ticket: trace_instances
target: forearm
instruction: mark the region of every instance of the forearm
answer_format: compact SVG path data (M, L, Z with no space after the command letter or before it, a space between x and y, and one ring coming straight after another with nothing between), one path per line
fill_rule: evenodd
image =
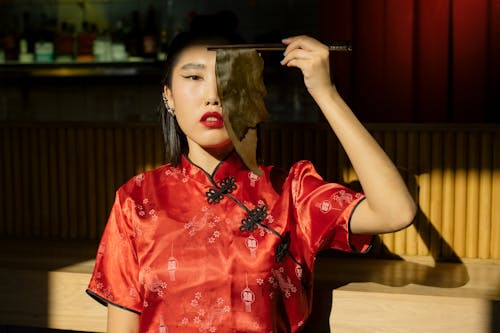
M305 86L322 111L346 152L357 174L367 199L358 205L351 218L350 226L352 231L356 233L375 233L388 232L400 229L410 224L413 219L416 210L415 205L398 171L389 158L351 111L331 83L329 65L329 52L328 47L307 36L296 36L282 40L287 46L284 57L281 62L284 66L300 68L303 74Z
M331 88L313 97L319 106L347 154L358 177L366 197L366 205L363 216L368 219L376 232L387 232L400 229L408 225L412 220L416 209L415 204L409 193L405 184L394 164L375 140L359 121L337 91L333 85ZM358 232L366 232L373 231L369 225L366 229L360 227Z

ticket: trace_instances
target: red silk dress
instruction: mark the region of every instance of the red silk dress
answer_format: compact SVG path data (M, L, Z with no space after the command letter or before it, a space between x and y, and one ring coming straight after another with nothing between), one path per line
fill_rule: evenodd
M237 154L233 153L210 175L184 157L178 167L165 165L134 177L119 189L98 250L95 267L87 292L103 304L111 303L140 315L140 332L174 333L179 332L299 332L310 312L312 301L313 264L319 250L330 248L346 251L366 252L370 246L371 236L352 235L349 231L349 220L357 204L363 199L363 195L340 185L323 181L310 162L302 161L295 164L287 175L270 166L262 166L262 176L257 176L246 168Z

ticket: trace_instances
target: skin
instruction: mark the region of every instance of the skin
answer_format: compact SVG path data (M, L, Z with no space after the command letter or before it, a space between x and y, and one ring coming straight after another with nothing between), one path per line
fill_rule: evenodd
M306 36L295 36L282 41L287 45L282 65L290 67L297 67L302 71L305 84L309 92L322 111L346 152L358 177L366 197L353 214L351 222L351 232L359 234L377 234L397 231L406 227L413 222L416 212L416 206L403 180L393 163L374 139L359 121L337 91L330 78L329 59L329 51L327 47L316 40Z
M206 47L198 46L192 46L182 52L176 65L173 69L171 87L165 86L164 91L170 107L174 109L177 122L187 138L189 150L188 155L191 161L211 174L217 165L233 148L225 127L219 128L209 128L200 123L201 117L207 112L216 112L222 115L222 108L217 92L217 86L215 70L216 51L208 51Z
M306 36L295 36L282 41L287 45L281 65L289 67L296 67L302 71L305 85L308 91L320 108L346 152L358 177L366 197L354 211L351 222L351 231L356 234L377 234L397 231L411 225L416 213L416 206L395 166L379 145L359 121L337 91L330 78L329 55L328 47L314 39ZM232 148L225 128L217 129L209 129L198 124L202 114L208 111L220 110L215 78L215 52L199 47L194 47L184 51L173 73L172 88L165 87L165 93L168 99L169 106L175 109L175 114L180 126L188 138L189 156L194 163L211 173L219 162ZM138 332L139 318L137 314L109 305L108 310L108 332ZM203 66L190 66L182 68L187 64L198 64Z

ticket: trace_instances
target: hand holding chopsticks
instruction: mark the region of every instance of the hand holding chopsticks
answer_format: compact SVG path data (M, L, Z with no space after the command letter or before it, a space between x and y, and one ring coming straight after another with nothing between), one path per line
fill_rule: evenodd
M262 43L260 44L239 44L217 45L212 45L208 47L208 50L227 49L237 49L239 48L250 49L248 48L255 49L258 51L283 51L287 48L285 44L273 43ZM352 51L352 46L350 41L337 41L327 45L330 51L344 52L348 52Z

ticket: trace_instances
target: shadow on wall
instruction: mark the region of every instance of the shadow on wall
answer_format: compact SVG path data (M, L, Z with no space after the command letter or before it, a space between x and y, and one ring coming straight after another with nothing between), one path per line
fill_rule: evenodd
M434 266L406 261L400 256L391 252L383 243L379 236L375 236L373 245L380 248L377 254L349 254L328 250L321 253L316 264L316 272L321 264L322 259L332 260L349 258L393 259L388 261L378 261L372 265L365 263L361 264L350 261L342 264L342 271L332 268L332 274L328 274L328 279L316 279L313 294L313 304L312 313L306 324L304 332L330 332L330 324L329 320L332 302L332 290L342 287L350 283L361 282L370 282L392 287L401 287L411 284L442 288L457 288L465 285L469 280L469 274L463 262L446 240L442 236L419 206L414 225L419 236L423 240L435 262ZM494 306L492 316L492 329L500 325L497 318L499 302L493 302ZM361 187L358 181L348 184L349 187L359 191ZM430 240L438 240L441 245L440 250L430 244Z

